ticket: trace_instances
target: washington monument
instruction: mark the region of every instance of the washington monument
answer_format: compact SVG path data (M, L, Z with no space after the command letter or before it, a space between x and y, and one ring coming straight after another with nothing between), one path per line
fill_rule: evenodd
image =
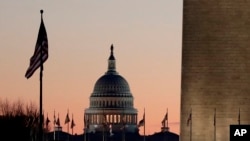
M229 126L233 124L250 124L250 7L250 1L244 0L183 0L183 33L182 56L181 92L181 118L180 141L229 141Z

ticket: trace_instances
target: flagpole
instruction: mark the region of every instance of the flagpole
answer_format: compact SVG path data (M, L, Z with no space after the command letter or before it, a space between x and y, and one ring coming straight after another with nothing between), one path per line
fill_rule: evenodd
M146 126L145 117L145 107L144 110L144 141L145 141L145 124Z
M68 141L69 141L69 133L70 135L69 130L69 122L71 121L67 121L68 123L67 122L68 126L67 128L68 136ZM69 108L67 111L67 118L69 117ZM69 119L67 119L67 120L68 120Z
M192 141L192 108L191 108L187 122L187 126L189 126L189 131L190 141Z
M165 118L166 115L166 113L163 119L162 123L163 129L163 133L166 128L166 116Z
M69 134L69 122L66 124L68 124L67 131ZM69 110L68 108L67 115L68 116L69 116L68 113L69 115Z
M214 141L216 141L216 107L214 110Z
M72 114L72 118L71 122L72 126L71 124L72 132L72 136L74 134L74 130L72 129L74 129L73 122L73 112Z
M68 123L67 122L68 126L68 130L67 128L68 132L68 141L69 141L69 133L70 135L69 130L69 122L71 122L67 120L69 119L66 119ZM66 118L70 117L69 116L69 109L68 109L67 113L66 117L67 116Z
M58 120L56 121L58 121L57 125L58 129L58 134L57 137L59 141L59 137L60 131L59 133L60 129L59 131L60 125L59 112L58 113Z
M54 141L55 141L55 127L56 121L55 110L54 111Z
M43 86L42 84L43 80L42 82L43 72L43 66L42 51L43 51L41 47L40 54L40 62L41 60L40 65L40 116L39 131L39 140L42 141L43 141L43 133L42 122L43 124L42 117L42 108L43 110L42 106L43 108L42 104L43 100L42 102L42 86ZM41 16L41 21L42 19L43 10L40 10Z
M72 136L73 134L73 114L72 112L72 118L71 123L72 125L71 124L72 132Z
M238 123L240 126L240 109L239 107L239 112L238 119Z
M40 101L39 107L40 105L39 112L39 118L38 133L38 137L40 141L43 141L43 116L42 111L43 107L42 102L43 104L42 95L42 85L43 69L43 65L44 61L46 61L48 57L48 51L47 36L45 27L43 21L43 10L40 10L41 16L41 22L40 26L37 40L34 54L31 58L30 61L30 65L27 71L26 72L25 76L27 79L31 77L36 70L37 69L40 67L40 88L39 103Z
M191 114L190 127L190 141L192 141L192 108L191 110Z
M84 141L86 141L86 136L87 128L86 124L87 124L86 118L86 114L84 114ZM72 120L73 118L73 113L72 115ZM72 134L73 134L73 133L72 132Z
M167 112L167 117L164 117L164 130L166 130L166 132L164 132L164 141L167 141L167 136L166 136L166 132L168 132L168 107L166 112ZM167 126L165 125L165 120L167 120ZM166 116L166 115L165 115ZM166 127L165 126L166 126ZM166 128L166 129L165 129Z
M167 130L168 128L168 107L167 109Z

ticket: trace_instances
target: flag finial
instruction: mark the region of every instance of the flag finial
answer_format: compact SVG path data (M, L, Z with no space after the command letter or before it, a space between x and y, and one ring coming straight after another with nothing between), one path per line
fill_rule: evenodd
M111 52L113 52L113 44L111 44Z
M41 16L41 21L43 18L43 10L42 9L40 10Z

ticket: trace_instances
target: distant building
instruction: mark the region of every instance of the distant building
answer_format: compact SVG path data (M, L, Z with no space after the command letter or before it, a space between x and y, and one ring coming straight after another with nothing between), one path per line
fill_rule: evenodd
M95 84L94 89L90 97L90 107L85 110L84 116L85 130L87 133L94 132L101 132L105 131L118 132L124 131L133 133L138 131L137 124L137 109L134 108L134 99L130 90L128 82L116 71L116 62L113 51L113 45L111 45L111 53L108 60L108 69L106 73L97 80Z
M55 126L54 129L54 131L62 131L62 126Z

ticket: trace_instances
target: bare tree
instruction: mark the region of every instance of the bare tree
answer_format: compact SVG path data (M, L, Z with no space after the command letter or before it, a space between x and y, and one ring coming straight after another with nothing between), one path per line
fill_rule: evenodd
M24 103L20 100L18 100L14 103L12 103L12 107L13 115L17 116L21 116L25 115L24 110Z
M8 100L6 98L5 101L0 101L1 102L0 104L1 110L0 108L1 112L0 110L1 115L7 116L11 116L12 115L11 106Z
M33 140L33 141L37 139L39 120L39 115L37 107L35 103L30 102L30 104L26 104L26 105L20 100L10 103L7 99L3 100L0 99L0 127L1 135L6 136L7 139L8 137L8 140L27 140L25 141ZM8 136L11 132L12 136Z

